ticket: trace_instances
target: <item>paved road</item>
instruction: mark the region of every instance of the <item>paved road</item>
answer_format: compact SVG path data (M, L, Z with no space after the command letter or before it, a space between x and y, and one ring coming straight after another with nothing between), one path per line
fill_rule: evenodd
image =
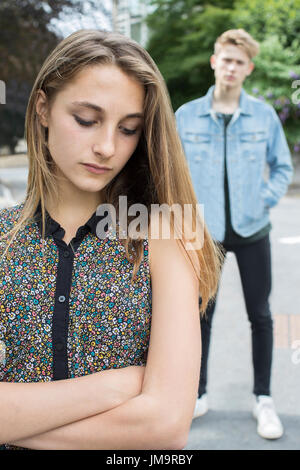
M242 294L238 270L234 255L229 256L224 267L217 307L214 320L209 369L209 390L210 410L206 415L193 421L186 449L226 450L233 449L245 450L276 449L300 449L300 301L299 297L300 275L300 193L291 197L285 197L273 211L271 217L273 228L271 233L273 266L273 287L271 299L271 306L274 318L275 346L273 364L272 393L279 413L285 428L285 433L281 439L274 441L263 440L256 433L256 422L252 417L252 370L250 342L250 330Z

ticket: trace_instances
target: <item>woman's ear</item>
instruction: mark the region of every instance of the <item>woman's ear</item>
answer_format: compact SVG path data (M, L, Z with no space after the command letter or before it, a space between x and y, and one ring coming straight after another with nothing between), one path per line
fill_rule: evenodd
M36 104L36 112L39 117L41 123L43 127L48 127L48 100L46 95L44 91L43 90L39 90L38 92L38 96Z

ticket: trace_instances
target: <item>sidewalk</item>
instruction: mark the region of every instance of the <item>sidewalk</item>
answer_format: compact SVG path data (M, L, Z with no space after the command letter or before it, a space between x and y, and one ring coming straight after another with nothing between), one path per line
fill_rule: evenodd
M27 156L23 154L5 157L0 155L0 209L4 207L14 205L22 201L23 201L26 191L28 172L28 163Z
M1 175L1 169L3 168L7 168L26 167L28 164L28 160L26 155L24 154L17 154L19 155L7 156L0 156L0 177Z

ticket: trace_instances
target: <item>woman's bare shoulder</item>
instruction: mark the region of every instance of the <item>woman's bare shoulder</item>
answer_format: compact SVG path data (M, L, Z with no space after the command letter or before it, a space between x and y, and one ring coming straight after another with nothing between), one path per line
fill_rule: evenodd
M176 261L176 265L180 266L182 264L199 278L200 272L199 258L196 250L192 246L191 244L186 242L183 237L178 236L172 228L168 226L168 220L163 220L151 219L149 227L148 239L149 249L149 255L150 267L155 268L156 264L160 265L164 262L168 264L172 261L170 260Z

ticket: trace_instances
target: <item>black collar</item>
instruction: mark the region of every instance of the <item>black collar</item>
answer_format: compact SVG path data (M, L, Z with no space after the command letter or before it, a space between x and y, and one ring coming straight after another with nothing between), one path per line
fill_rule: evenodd
M50 214L46 210L45 225L45 238L51 236L55 235L56 238L62 239L65 233L65 231L58 222L51 218ZM89 232L97 236L96 230L98 222L105 216L97 216L95 211L94 213L84 225L78 228L75 238L82 238ZM38 226L41 234L42 232L42 220L41 203L39 203L34 216L34 219Z

